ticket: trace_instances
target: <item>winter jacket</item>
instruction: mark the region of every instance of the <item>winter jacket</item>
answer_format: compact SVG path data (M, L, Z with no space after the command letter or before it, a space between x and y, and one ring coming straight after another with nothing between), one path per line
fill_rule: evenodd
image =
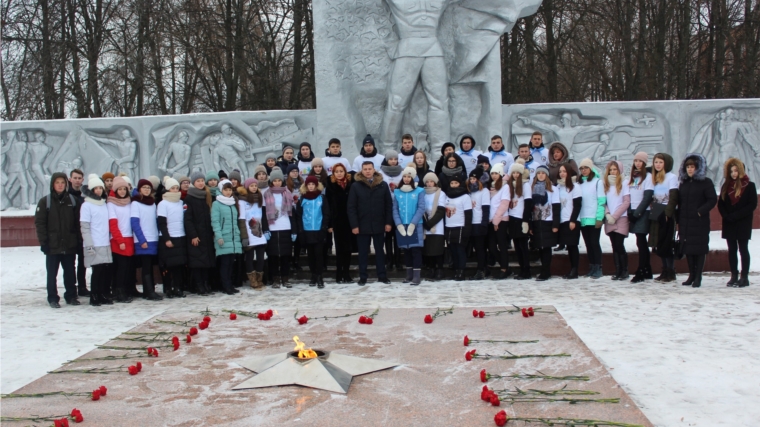
M356 182L352 185L349 194L347 206L348 217L351 229L359 228L359 234L379 234L385 232L385 225L393 225L392 207L392 199L388 185L382 179L381 173L375 172L371 183L360 172L355 175Z
M444 164L441 171L438 175L440 188L445 192L449 190L451 181L453 177L448 175L444 172L445 164ZM466 183L467 179L468 173L463 160L458 154L454 154L456 161L456 167L461 167L461 172L460 174Z
M187 241L188 265L191 268L214 268L216 265L214 232L211 224L211 213L205 197L201 198L194 197L190 192L185 200L187 208L185 211L184 222ZM199 242L198 246L193 246L191 241L195 238L199 238Z
M709 251L710 219L710 211L716 205L717 197L712 180L706 177L706 160L701 154L691 153L686 156L681 166L679 176L680 183L679 190L678 221L679 235L684 244L683 251L684 255L706 255ZM693 176L689 178L684 163L690 159L695 160L697 164L696 170Z
M102 264L108 264L112 263L112 255L110 245L110 238L108 209L105 196L99 197L88 190L84 185L81 192L90 200L83 203L80 212L80 224L83 243L83 250L85 267Z
M407 192L397 189L394 192L393 207L392 214L396 226L401 225L407 228L409 224L415 224L415 228L414 232L417 236L417 243L408 245L398 245L402 248L424 247L424 228L422 224L422 219L425 212L425 206L424 189L418 186L412 190ZM396 228L395 232L400 233Z
M330 208L325 196L320 194L315 199L309 199L305 196L300 199L295 207L296 230L302 244L315 244L324 243L327 235L325 231L329 228L330 220ZM303 185L301 189L302 194L306 194L306 189ZM324 190L320 182L318 189L320 191Z
M577 177L580 173L576 162L569 157L569 152L565 145L560 142L555 142L550 145L548 150L549 154L549 158L547 162L547 166L549 169L549 177L552 184L556 185L559 175L560 167L563 165L574 170ZM563 154L562 158L558 161L555 161L552 153L555 148L560 150Z
M131 217L131 223L134 239L135 255L156 255L158 252L158 232L156 210L156 204L152 202L149 204L145 204L137 200L133 200L130 207ZM147 248L142 248L143 243L147 243Z
M240 234L240 230L237 223L238 217L238 212L235 204L227 205L217 200L212 204L211 215L211 220L214 236L214 246L217 257L230 254L242 254L242 246ZM219 245L218 241L223 239L223 244Z
M123 206L112 203L107 203L109 215L109 227L111 235L111 247L112 253L124 256L134 256L134 241L131 224L131 208L129 204ZM124 244L124 249L120 249L122 244Z
M348 216L348 200L351 187L355 184L349 175L345 189L337 183L330 181L326 187L325 194L330 211L330 220L328 228L333 229L333 233L336 245L348 245L352 248L356 247L355 237L352 233Z
M754 182L749 182L747 186L743 189L738 201L734 206L728 196L718 198L718 208L722 218L722 238L729 240L750 240L752 233L752 227L754 212L757 207L757 191Z
M46 250L48 255L66 254L77 253L77 249L81 244L81 233L79 221L79 216L81 205L71 198L67 190L58 195L54 190L53 184L57 178L67 179L64 173L54 173L51 178L50 185L50 196L51 206L47 207L47 196L42 197L38 202L35 217L35 224L38 240L41 246Z
M276 164L282 171L285 175L289 165L298 163L298 159L294 156L290 161L286 160L281 156L277 158ZM271 169L268 173L269 174L271 173Z
M160 264L167 267L180 266L187 264L187 240L184 230L184 217L185 207L183 201L173 202L167 200L163 200L158 204L157 211L157 222L160 233L158 251ZM168 241L172 241L172 247L165 246ZM171 230L177 230L173 234Z

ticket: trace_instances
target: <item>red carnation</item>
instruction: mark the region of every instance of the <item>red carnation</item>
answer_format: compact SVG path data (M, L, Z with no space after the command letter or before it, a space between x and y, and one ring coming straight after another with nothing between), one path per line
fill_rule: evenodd
M471 350L473 351L466 352L465 357L467 361L471 361L473 357L476 353L476 350Z
M193 336L194 335L198 334L198 329L195 327L191 327L189 331L189 335Z
M467 335L465 335L463 340L464 346L468 346L470 341Z
M433 321L433 319L431 315L429 314L427 314L424 319L424 322L428 324L432 323Z
M211 318L208 316L204 316L203 319L204 322L209 323L211 322Z
M490 402L492 405L493 406L500 406L500 400L497 395L493 394L492 394L490 398Z
M368 317L367 319L366 317L365 324L369 324L369 325L373 324L373 319L370 317Z
M269 311L268 309L266 313L269 317L273 316L274 313L273 312L270 308Z
M508 416L504 410L501 410L495 415L494 420L497 426L501 427L507 424L508 420Z
M480 378L483 383L487 382L490 376L487 373L485 369L482 369L480 373Z
M191 343L192 341L192 339L190 335L186 335L186 343Z
M154 357L158 357L159 355L159 354L158 350L154 348L153 351L153 355Z
M484 386L481 392L481 400L488 402L490 402L490 397L494 394L492 390L488 389L488 387Z
M142 370L142 366L141 362L138 361L135 366L136 366L138 372L140 372Z
M210 325L206 322L204 321L200 323L199 323L198 327L202 330L204 330Z
M96 389L92 391L92 395L91 397L93 401L95 401L99 400L101 396L100 391L99 389Z
M522 312L522 316L526 318L530 316L529 315L526 309L524 308L520 311Z
M106 396L107 394L107 388L105 386L101 385L99 388L100 394L102 396Z
M366 317L364 316L360 316L360 319L359 317L358 321L360 324L365 324L366 322Z
M171 340L173 343L177 343L179 342L179 338L177 336L173 336Z
M260 320L264 320L265 315L262 313L257 313L257 318Z
M309 320L307 316L303 315L302 317L298 318L299 325L300 324L306 324L308 321Z
M485 312L483 311L479 311L478 315L480 319L481 318L484 318L485 316Z
M267 312L263 314L263 320L265 320L267 321L271 319L272 316L273 315L268 312Z
M129 374L132 375L137 375L138 371L139 372L137 368L134 366L129 366L128 369Z
M478 311L479 310L473 310L472 314L474 315L472 316L477 318L479 314Z
M173 351L175 351L179 349L180 347L180 343L177 341L173 343Z
M148 347L147 350L148 354L151 355L152 355L153 349L152 347Z
M229 317L231 321L232 320L236 320L237 318L237 317L236 313L230 313Z
M54 427L69 427L68 419L64 418L62 418L58 420L54 420Z
M527 311L528 311L529 316L534 316L535 313L534 312L533 307L529 307Z

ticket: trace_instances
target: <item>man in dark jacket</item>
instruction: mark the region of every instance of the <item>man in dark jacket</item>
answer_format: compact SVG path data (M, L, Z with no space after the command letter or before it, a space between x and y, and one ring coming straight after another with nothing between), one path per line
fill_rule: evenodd
M365 285L368 277L367 270L370 240L371 239L375 250L378 281L386 284L390 283L386 275L385 258L383 250L384 238L384 233L391 231L393 222L392 215L392 200L388 184L384 182L380 173L376 172L372 161L364 161L360 172L355 175L355 184L350 188L347 207L349 223L353 234L357 236L357 241L359 253L360 286Z
M50 195L41 198L38 203L35 215L35 225L42 252L46 255L47 283L47 297L49 305L53 308L60 308L60 300L57 289L57 278L59 265L63 267L65 289L64 298L69 305L80 305L77 296L75 268L75 259L78 249L81 245L81 233L79 223L79 215L80 205L75 198L67 192L67 176L63 173L54 173L51 179Z
M91 295L87 288L86 279L86 268L84 262L84 251L81 245L77 253L76 275L77 281L78 295L81 297L85 297ZM81 190L82 190L84 174L80 169L74 169L70 172L69 179L69 185L68 192L75 197L78 205L81 206L84 201L84 197Z

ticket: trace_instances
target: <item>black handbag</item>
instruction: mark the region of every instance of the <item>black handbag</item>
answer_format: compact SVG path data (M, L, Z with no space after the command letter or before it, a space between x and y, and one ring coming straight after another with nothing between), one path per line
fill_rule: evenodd
M676 239L674 249L674 258L675 260L679 260L683 259L685 255L684 252L685 241L680 237L680 233L678 233L676 237Z

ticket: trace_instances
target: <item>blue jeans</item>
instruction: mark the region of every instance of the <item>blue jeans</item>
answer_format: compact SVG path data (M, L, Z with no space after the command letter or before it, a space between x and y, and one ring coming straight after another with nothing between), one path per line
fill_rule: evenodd
M368 279L367 267L369 254L370 240L372 240L376 256L376 266L378 279L382 279L386 278L385 259L385 255L383 251L384 247L384 241L385 237L384 233L380 233L376 234L361 234L357 235L357 241L359 257L359 267L360 279Z

